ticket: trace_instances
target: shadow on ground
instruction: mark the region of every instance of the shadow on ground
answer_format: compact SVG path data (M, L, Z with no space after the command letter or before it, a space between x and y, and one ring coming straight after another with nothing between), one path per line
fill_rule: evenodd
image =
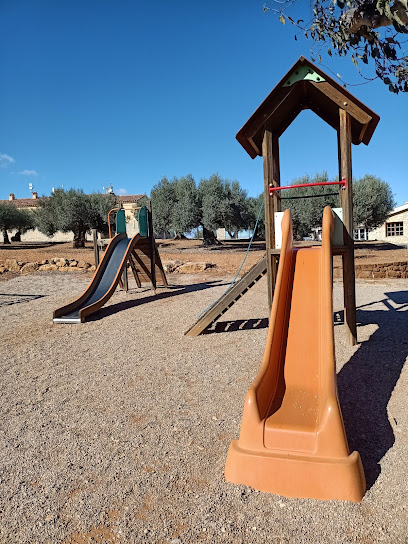
M29 302L33 300L45 297L46 295L38 295L22 294L0 293L0 307L5 306L21 303Z
M155 301L170 298L176 296L207 289L211 287L229 285L227 283L216 280L194 284L186 285L169 286L165 291L159 291L155 295L152 291L151 295L141 298L137 298L117 303L104 307L88 317L87 316L87 321L96 321L108 316L124 310L149 303ZM128 293L128 296L136 296L147 289L142 288L142 290L137 291L133 290Z
M357 319L361 326L372 324L378 325L377 330L370 336L369 340L361 344L356 352L340 371L337 378L339 397L349 444L350 451L356 450L360 452L366 476L368 489L373 486L381 471L380 461L395 442L393 427L398 425L398 421L390 413L391 425L387 409L388 404L408 354L408 311L404 311L408 306L408 292L401 292L386 293L387 298L369 305L361 306L357 311ZM367 307L383 303L383 309L368 310Z
M381 251L394 250L405 249L405 245L399 245L386 242L370 243L364 242L355 242L355 250L364 250Z
M250 319L243 319L227 321L219 321L215 323L212 327L203 331L203 334L209 334L231 332L246 330L254 330L268 328L268 324L269 322L268 318L254 318Z

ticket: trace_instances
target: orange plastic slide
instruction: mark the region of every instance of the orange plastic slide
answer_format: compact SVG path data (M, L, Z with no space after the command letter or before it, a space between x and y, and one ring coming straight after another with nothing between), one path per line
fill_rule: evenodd
M256 489L290 497L360 501L365 494L365 477L359 453L355 451L350 454L337 395L334 347L332 296L332 263L331 234L333 230L333 212L327 206L324 211L322 247L293 248L290 212L285 212L282 221L282 247L265 352L261 368L246 396L239 440L232 441L226 461L225 476L228 481L251 486Z

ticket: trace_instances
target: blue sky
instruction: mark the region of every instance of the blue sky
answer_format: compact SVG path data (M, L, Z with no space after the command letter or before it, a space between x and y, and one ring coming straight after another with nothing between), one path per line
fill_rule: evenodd
M88 192L98 191L112 183L116 193L148 193L162 176L173 177L191 173L197 182L215 172L228 179L237 179L253 197L263 191L262 158L251 159L235 139L236 133L300 55L310 58L310 42L302 39L294 42L292 30L262 9L264 2L255 0L158 1L118 0L2 0L0 4L0 49L2 53L2 84L0 88L0 198L6 199L11 191L19 198L30 197L28 183L32 183L40 196L50 194L52 187L81 188ZM408 113L408 96L391 94L381 81L367 85L349 86L349 90L380 115L381 120L369 146L353 146L353 173L355 179L369 173L379 176L390 183L398 205L408 200L406 164ZM309 111L301 114L281 138L281 180L284 185L297 177L326 170L334 178L337 173L337 145L335 132ZM349 83L362 83L349 59L326 59L323 55L323 63Z

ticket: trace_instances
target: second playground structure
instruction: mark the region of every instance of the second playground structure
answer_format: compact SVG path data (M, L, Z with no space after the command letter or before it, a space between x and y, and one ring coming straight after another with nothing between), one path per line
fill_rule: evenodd
M110 241L105 251L102 259L89 285L82 295L71 303L55 310L53 317L54 323L81 323L90 315L102 307L113 294L118 284L121 283L127 286L127 266L131 267L137 286L140 287L142 281L150 281L156 290L157 277L166 288L167 281L156 243L154 239L150 212L144 207L140 210L139 219L140 232L131 238L127 238L124 214L123 210L117 210L116 223L116 234Z

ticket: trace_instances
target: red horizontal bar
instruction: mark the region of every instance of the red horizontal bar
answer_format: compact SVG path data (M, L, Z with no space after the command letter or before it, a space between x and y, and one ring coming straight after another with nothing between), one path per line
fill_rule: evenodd
M288 189L300 188L304 187L317 186L338 185L342 185L344 190L347 186L347 182L346 178L343 178L342 181L330 182L315 182L311 183L297 184L286 186L270 187L269 190L271 195L273 192Z

